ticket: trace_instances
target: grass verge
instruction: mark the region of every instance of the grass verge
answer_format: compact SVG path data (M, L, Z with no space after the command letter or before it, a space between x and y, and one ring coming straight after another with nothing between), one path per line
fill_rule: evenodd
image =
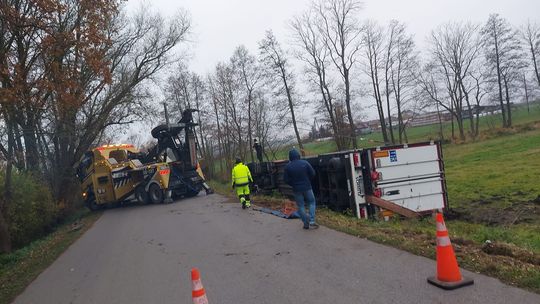
M458 221L447 221L447 225L459 265L468 270L497 278L507 284L540 293L540 255L536 252L527 250L508 243L493 241L488 243L480 242L474 238L476 225ZM319 210L317 217L319 222L327 227L376 242L394 247L419 255L435 259L435 222L430 218L415 220L369 221L361 220L323 208ZM496 236L496 232L490 230L484 226L483 234Z
M9 304L19 294L43 271L50 265L73 243L91 227L101 214L96 212L93 213L84 209L70 220L56 229L53 233L42 239L35 241L29 245L13 252L14 253L0 255L0 304Z

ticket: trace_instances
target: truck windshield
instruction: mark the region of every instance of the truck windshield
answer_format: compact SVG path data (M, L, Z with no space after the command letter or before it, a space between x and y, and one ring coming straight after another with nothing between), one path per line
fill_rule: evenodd
M87 171L88 169L91 165L93 161L93 153L91 152L86 152L83 156L83 157L77 169L77 175L80 181L82 182L85 178L87 175Z

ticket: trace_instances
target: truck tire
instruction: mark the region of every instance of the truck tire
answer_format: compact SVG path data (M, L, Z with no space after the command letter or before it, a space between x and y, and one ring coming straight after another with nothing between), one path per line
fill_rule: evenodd
M164 199L164 193L162 189L160 188L158 184L151 184L148 191L148 195L151 202L151 203L156 204L162 203Z
M200 190L199 191L195 191L190 189L190 191L189 189L185 196L187 198L189 198L197 196L199 194Z
M140 186L136 188L135 193L135 197L138 203L141 204L148 204L149 202L149 196L147 192L146 191L144 186Z
M98 205L94 195L92 195L87 198L86 203L87 207L92 211L97 211L101 209L102 207L102 205Z

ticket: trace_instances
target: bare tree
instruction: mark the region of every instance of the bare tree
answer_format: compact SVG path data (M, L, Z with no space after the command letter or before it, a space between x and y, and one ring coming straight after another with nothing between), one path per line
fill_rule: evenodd
M215 122L215 137L217 137L216 143L218 149L219 157L220 172L223 172L223 164L222 159L228 160L224 154L225 149L224 148L222 128L223 124L219 109L219 94L217 90L215 82L212 76L209 75L207 79L207 84L209 92L209 96L213 110L214 117L213 118ZM214 155L214 153L211 154Z
M469 80L472 69L479 57L480 45L477 33L477 27L471 24L448 23L433 31L430 39L431 51L431 56L434 63L430 71L437 74L435 80L444 84L446 95L451 104L448 104L439 100L439 104L450 112L456 120L461 140L465 140L465 135L463 118L466 110L469 113L471 134L475 134L470 99L471 86ZM425 82L427 78L424 78L423 83L424 90L429 89ZM429 82L434 78L428 78Z
M308 11L301 16L293 19L291 26L294 32L295 39L302 51L297 52L297 57L306 64L307 77L308 81L320 94L323 106L333 131L334 140L339 151L344 148L343 136L342 138L340 127L336 119L335 110L335 101L334 96L331 90L330 78L328 68L330 61L328 48L324 47L320 32L318 31L317 24L321 21L313 13L312 11Z
M473 137L477 137L479 134L479 126L481 106L484 97L488 94L489 90L488 83L487 79L488 79L487 75L488 73L484 67L482 67L480 62L470 73L469 83L472 91L468 94L474 96L475 106L475 128L470 132L474 132Z
M261 60L273 77L277 77L281 83L280 88L280 92L286 96L294 130L298 144L302 154L305 153L298 129L295 113L295 103L293 99L295 92L295 80L285 53L271 31L267 31L266 36L259 44L260 54L261 52Z
M523 64L522 60L521 45L518 39L519 33L509 24L507 20L501 17L497 14L492 14L482 29L483 40L487 62L492 68L495 80L498 87L499 100L503 121L503 127L512 127L510 95L513 83L518 80L517 71L521 68ZM506 108L504 103L506 99Z
M440 82L437 78L439 76L435 74L436 70L437 62L435 61L431 61L424 65L421 72L417 74L418 78L418 83L420 87L419 94L420 98L423 103L425 107L431 107L434 103L437 112L439 124L439 139L444 140L443 126L442 121L442 115L440 109L444 102L443 97L439 92L445 90L441 86ZM454 131L452 127L452 136L454 136ZM443 108L448 109L444 105Z
M530 53L532 64L538 85L540 88L540 71L538 66L540 65L539 61L540 59L540 25L537 23L531 23L529 20L526 25L521 29L522 38L526 45Z
M376 104L384 142L389 143L390 141L388 135L382 95L381 90L382 92L381 86L383 85L380 73L384 70L384 47L384 29L374 21L367 21L364 27L362 38L363 43L365 47L365 53L366 63L365 72L368 76L371 82L372 92ZM388 103L389 108L389 96L391 93L389 89L390 75L386 73L387 77L386 79ZM389 66L390 64L390 60L391 54L387 54ZM388 107L388 113L390 117L390 110ZM388 65L387 70L389 72L390 68Z
M231 165L232 161L235 157L245 157L244 127L244 119L245 112L239 101L240 97L240 84L233 71L232 65L223 63L216 65L215 77L215 81L217 92L217 99L224 123L222 126L225 137L224 150L227 156L227 166Z
M245 103L247 106L247 122L248 142L251 160L252 162L254 161L253 146L253 108L256 91L261 83L262 75L260 68L255 57L249 53L245 46L239 46L235 51L231 59L233 68L244 89Z
M194 95L192 79L194 74L188 70L184 62L180 62L174 70L171 76L168 77L164 89L168 110L171 117L180 117L185 109L192 108L194 101Z
M387 46L387 55L385 73L389 123L391 129L392 141L394 142L389 101L389 91L393 92L395 104L397 108L398 122L398 130L399 142L403 144L403 137L406 141L406 126L403 117L403 113L404 107L413 96L411 96L416 87L416 76L419 64L415 48L415 44L412 36L406 33L406 26L402 23L395 21L391 21L389 28L390 36L390 41ZM390 69L391 89L388 88L388 66Z
M196 135L197 142L199 150L204 157L208 156L207 146L206 148L205 126L201 117L204 116L205 109L210 106L210 102L206 103L205 92L206 94L206 87L200 76L193 72L187 70L185 63L181 62L169 77L165 86L164 90L168 112L169 117L176 120L180 119L184 110L189 109L193 109L197 110L196 118L199 125L199 131Z
M351 104L352 99L351 88L351 70L357 62L357 54L360 48L360 36L361 30L358 25L358 21L355 16L361 10L361 2L356 0L322 0L314 5L321 19L319 26L323 41L329 53L331 59L339 73L342 77L345 94L345 102L350 130L350 137L352 141L353 147L357 147L356 133Z
M390 84L393 75L394 57L396 56L395 52L397 40L398 31L402 30L398 22L392 19L388 27L387 34L388 36L386 46L385 44L384 69L385 93L386 99L388 124L391 141L393 145L395 141L393 126L390 97L394 91Z

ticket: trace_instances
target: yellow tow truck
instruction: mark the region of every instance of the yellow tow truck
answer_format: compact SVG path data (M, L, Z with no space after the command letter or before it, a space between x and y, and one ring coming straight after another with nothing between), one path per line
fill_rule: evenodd
M93 149L85 153L78 166L77 175L81 183L82 194L87 207L92 210L97 210L110 205L115 205L133 199L141 203L154 203L171 202L175 198L196 196L203 188L208 195L214 191L206 184L198 162L196 150L196 139L193 128L198 124L193 123L192 110L186 110L178 123L158 126L152 130L152 136L158 140L156 145L146 153L142 153L131 144L124 144L104 145Z

